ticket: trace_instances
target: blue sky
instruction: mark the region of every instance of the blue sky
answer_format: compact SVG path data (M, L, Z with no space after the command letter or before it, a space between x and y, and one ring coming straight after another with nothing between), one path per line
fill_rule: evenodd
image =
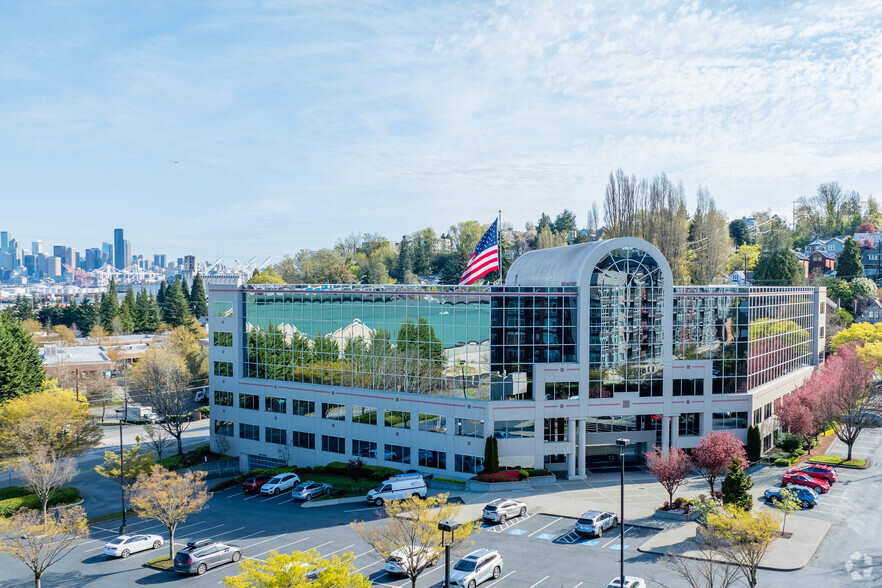
M111 239L113 227L123 227L135 253L247 259L327 246L350 232L379 232L393 239L430 225L440 233L459 220L492 221L498 208L518 229L544 211L552 215L567 207L584 223L592 202L601 209L605 179L616 167L643 177L663 171L684 184L692 207L700 183L733 218L768 206L786 215L793 199L813 192L819 183L833 180L864 195L882 196L882 9L880 1L725 2L441 1L118 2L117 1L4 2L0 28L0 227L27 244L33 239L85 248Z

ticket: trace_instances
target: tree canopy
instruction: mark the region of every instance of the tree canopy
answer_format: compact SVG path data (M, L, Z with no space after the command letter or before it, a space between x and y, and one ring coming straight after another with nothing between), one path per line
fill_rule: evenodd
M0 313L0 403L7 399L35 392L41 389L45 376L42 361L31 336L23 327L19 320L9 317L4 313Z

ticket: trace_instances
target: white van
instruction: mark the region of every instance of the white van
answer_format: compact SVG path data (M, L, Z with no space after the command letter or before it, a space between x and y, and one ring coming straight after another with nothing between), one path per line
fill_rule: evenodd
M405 474L390 477L368 493L367 497L367 501L381 507L385 502L393 500L402 500L412 496L425 498L427 494L427 488L426 483L421 474L417 473Z

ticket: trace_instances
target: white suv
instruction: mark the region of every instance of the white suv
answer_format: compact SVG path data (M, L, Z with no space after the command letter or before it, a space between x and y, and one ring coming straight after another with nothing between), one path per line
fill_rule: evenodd
M575 531L580 534L585 534L594 535L600 538L605 530L613 528L618 525L618 516L608 512L594 511L588 511L579 518L575 526Z
M277 495L281 492L285 491L294 487L300 483L299 475L292 473L284 473L275 476L261 487L261 494Z
M503 567L503 557L495 550L485 548L473 552L457 562L450 574L450 587L473 588L487 580L500 578Z
M412 566L419 570L436 565L441 555L435 550L430 547L424 547L416 546L414 547L406 547L400 548L392 552L385 562L385 571L390 574L404 576L408 575Z

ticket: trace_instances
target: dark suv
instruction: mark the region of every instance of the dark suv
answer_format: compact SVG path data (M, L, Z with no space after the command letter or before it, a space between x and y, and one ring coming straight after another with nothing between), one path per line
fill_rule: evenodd
M240 561L242 555L241 548L237 546L225 544L208 539L189 542L185 548L177 552L174 561L174 570L181 573L202 575L210 568L224 563Z

